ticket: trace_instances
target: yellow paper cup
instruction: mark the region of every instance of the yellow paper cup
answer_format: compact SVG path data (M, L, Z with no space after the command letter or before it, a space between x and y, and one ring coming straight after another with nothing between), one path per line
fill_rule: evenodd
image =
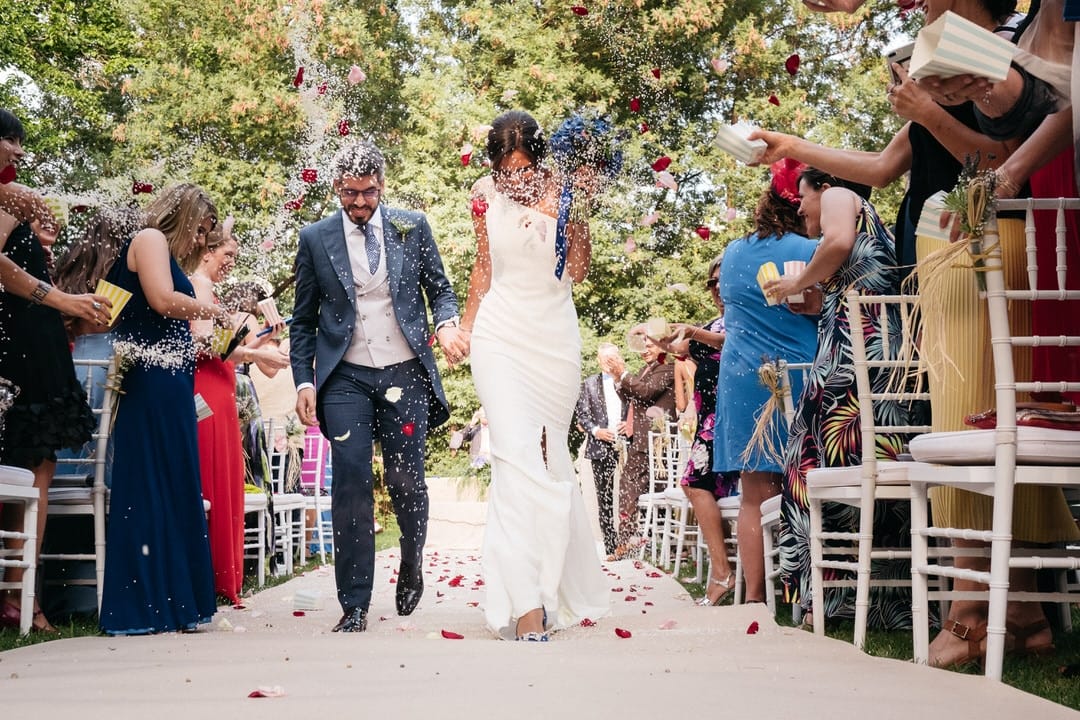
M761 265L757 274L757 281L762 290L766 303L771 306L776 305L778 301L765 292L764 285L769 281L774 280L778 280L780 276L777 266L773 262L769 261Z
M101 279L97 284L95 290L95 294L104 296L109 299L112 305L108 325L111 326L119 316L121 312L131 297L132 293L120 287Z

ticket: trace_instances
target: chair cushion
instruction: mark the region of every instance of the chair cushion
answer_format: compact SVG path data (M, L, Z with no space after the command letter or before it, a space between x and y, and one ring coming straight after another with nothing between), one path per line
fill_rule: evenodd
M994 465L995 447L995 429L950 432L928 433L913 438L910 443L911 454L917 461L944 464ZM1017 463L1044 465L1080 465L1080 431L1074 431L1024 426L1017 427Z
M26 469L18 467L4 465L0 465L0 484L26 486L33 486L34 474L30 471Z

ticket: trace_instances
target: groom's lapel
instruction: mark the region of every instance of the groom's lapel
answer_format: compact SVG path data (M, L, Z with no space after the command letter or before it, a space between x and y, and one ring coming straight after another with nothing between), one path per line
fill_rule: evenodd
M355 287L348 250L342 223L339 216L336 222L330 222L323 232L323 245L335 274L343 286L350 300L350 304L354 307L356 302L355 293Z
M385 206L381 208L382 217L384 248L386 255L387 270L391 296L396 299L400 284L402 275L405 236L402 236L391 220L392 214L391 210Z

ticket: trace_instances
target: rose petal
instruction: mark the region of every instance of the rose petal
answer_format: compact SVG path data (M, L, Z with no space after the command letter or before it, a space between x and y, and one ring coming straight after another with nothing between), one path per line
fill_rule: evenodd
M617 587L615 587L611 588L611 592L619 593L624 591L624 588L621 586Z
M466 141L462 146L459 152L460 154L462 166L468 166L471 159L471 156L474 148L472 144Z
M155 187L151 184L137 181L133 181L132 186L132 194L146 194L153 193Z
M464 639L464 636L456 632L450 631L443 629L441 632L442 637L446 639L457 640Z
M759 630L759 623L756 621L752 621L749 625L745 633L749 635L757 634Z
M658 627L658 629L663 630L669 630L673 629L677 626L677 622L673 618L662 623Z
M643 226L650 226L656 223L659 218L659 214L656 212L654 212L642 217L639 221L639 224Z
M646 573L646 576L652 578L658 578L663 576L663 574L658 571L653 571Z
M728 207L725 214L725 217L728 222L732 222L736 220L737 216L737 212L736 208L732 207Z
M626 240L624 244L624 253L628 255L633 253L636 249L636 243L633 237L629 236Z
M590 13L586 7L578 5L579 6L571 6L571 11L575 14L579 16L586 16Z
M292 614L293 614L294 617L303 617L306 615L305 611L299 610L294 610Z
M626 639L632 637L632 633L628 630L620 628L615 628L614 632L619 638Z
M488 205L484 197L480 196L477 196L473 198L471 206L472 214L475 216L481 217L485 215L488 209Z
M647 123L642 121L639 125L639 133L643 134L649 131L649 127Z
M502 94L500 99L504 102L508 102L514 98L518 93L518 91L514 89L506 89Z
M695 229L695 233L704 240L708 240L711 233L710 229L706 226L699 226Z
M780 102L778 98L775 94L770 94L769 99L768 97L768 102L776 106L780 106Z
M356 65L352 65L347 76L347 80L350 85L355 85L363 82L367 79L366 75L362 69Z
M661 70L659 67L656 67L652 68L651 73L656 79L660 79L661 75Z
M14 181L17 175L17 169L15 165L9 165L0 170L0 184L8 184Z
M406 436L410 437L414 434L415 430L415 423L411 422L407 422L402 425L402 431Z
M584 618L579 623L581 627L592 627L596 625L595 621L588 618Z
M458 575L453 578L449 580L448 585L452 587L460 587L464 578L462 575Z
M317 95L321 96L327 92L328 88L328 83L324 82L325 83L320 83L317 87Z
M629 105L630 112L637 113L640 111L641 105L641 101L639 97L635 97L630 100Z
M665 170L661 172L657 173L656 182L656 186L663 187L673 190L678 190L678 184L673 175Z
M339 135L343 137L349 135L350 131L350 126L347 120L343 119L339 121L337 128Z
M248 698L271 698L284 696L286 691L280 686L261 686L249 693Z
M797 53L789 56L785 62L785 68L790 75L794 76L798 71L800 64L800 57Z
M239 602L232 605L232 609L237 610L245 610L246 606Z
M294 87L299 88L303 84L304 76L304 68L302 65L298 68L292 83Z
M479 603L475 601L466 603L468 607L478 607L478 605Z
M661 172L667 169L671 163L671 158L665 155L666 156L661 156L654 161L651 166L654 171Z
M623 598L625 602L632 602L637 600L637 597L633 595L627 595Z
M289 201L284 204L285 209L292 211L299 211L302 207L304 198L302 196L298 198Z
M644 606L649 607L654 606L654 603L651 601L645 601L643 604Z
M436 341L436 337L433 333L432 335L430 335L427 343L428 347L433 347Z
M309 184L317 182L318 178L318 173L317 169L311 168L304 168L301 172L301 177L302 181Z
M725 59L719 58L713 58L710 63L714 72L718 75L722 74L731 66Z

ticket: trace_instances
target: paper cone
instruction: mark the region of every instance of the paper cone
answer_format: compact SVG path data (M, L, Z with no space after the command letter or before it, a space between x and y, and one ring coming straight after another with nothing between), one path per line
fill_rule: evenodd
M276 324L281 321L281 317L276 307L276 304L273 298L267 298L258 302L257 307L262 314L266 325L271 326Z
M195 393L194 397L197 421L201 421L213 415L213 412L200 393Z
M940 191L930 196L924 203L916 228L916 235L923 236L941 241L949 242L950 228L940 228L940 219L945 209L944 202L946 195L946 191Z
M761 265L757 274L757 281L763 292L767 305L776 305L778 301L766 293L765 294L764 287L765 283L771 280L778 280L780 275L776 265L770 261Z
M224 327L215 327L211 335L210 347L213 354L219 356L225 353L232 339L233 335L232 331L228 328Z
M751 164L759 162L767 149L767 143L760 139L751 141L746 139L749 134L758 128L745 122L740 122L733 125L724 125L719 128L714 143L718 148L731 155L744 164Z
M784 277L800 275L805 267L805 261L784 261ZM788 303L802 303L804 300L804 293L798 293L800 294L788 296L786 299Z
M121 312L131 297L132 293L120 287L106 281L102 279L98 281L97 285L95 289L95 294L102 295L109 299L112 304L111 309L111 314L108 323L110 327L120 315Z
M917 36L910 64L910 77L917 79L930 76L951 77L964 74L969 74L987 78L994 82L1000 82L1006 79L1011 62L1017 47L1004 38L950 11L946 11L941 17L921 30Z
M646 324L646 335L654 340L665 337L671 332L666 319L659 317L653 317L648 320Z

